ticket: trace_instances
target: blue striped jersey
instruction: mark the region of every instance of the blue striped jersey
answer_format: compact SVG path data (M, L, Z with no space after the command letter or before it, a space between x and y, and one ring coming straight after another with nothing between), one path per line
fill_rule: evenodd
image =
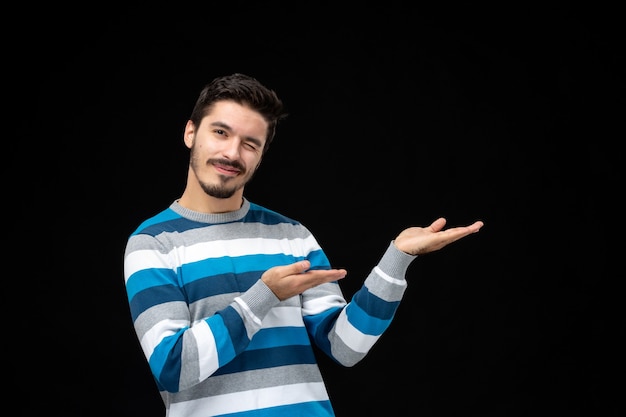
M165 405L168 417L215 416L243 417L260 416L334 416L333 410L314 353L312 343L341 366L353 366L363 358L389 325L406 288L405 273L414 257L397 250L392 242L348 304L337 282L323 284L281 302L259 278L270 267L306 260L310 261L312 269L330 269L330 262L311 232L301 223L244 199L242 207L238 211L216 214L198 213L185 208L175 201L166 209L142 223L128 238L124 256L124 278L132 320L140 344Z

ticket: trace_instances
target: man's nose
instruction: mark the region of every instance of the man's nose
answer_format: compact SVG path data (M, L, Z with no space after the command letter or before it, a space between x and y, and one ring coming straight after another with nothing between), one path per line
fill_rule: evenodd
M242 141L239 137L233 137L228 141L226 142L224 147L222 150L223 155L229 159L234 160L239 159L239 154Z

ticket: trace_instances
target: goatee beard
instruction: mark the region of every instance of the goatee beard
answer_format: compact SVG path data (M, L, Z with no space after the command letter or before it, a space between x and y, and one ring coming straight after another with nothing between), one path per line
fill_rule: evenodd
M204 183L200 183L201 187L206 194L212 197L222 199L226 199L232 197L239 188L237 187L228 187L221 185L212 185Z

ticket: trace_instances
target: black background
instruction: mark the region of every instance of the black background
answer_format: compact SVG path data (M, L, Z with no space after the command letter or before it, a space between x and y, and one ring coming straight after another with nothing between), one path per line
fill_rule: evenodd
M16 305L5 333L21 359L14 364L23 415L53 409L66 416L163 416L162 404L133 332L123 286L122 256L126 239L140 222L168 206L183 191L188 156L181 134L200 88L213 77L237 71L255 76L280 94L290 113L246 194L249 199L303 222L313 231L334 265L349 269L342 286L349 299L396 234L409 225L426 225L444 215L452 226L484 220L481 232L416 261L408 271L409 287L393 324L362 363L348 370L319 358L337 415L385 415L454 416L622 415L623 407L623 357L624 315L618 282L623 276L621 265L622 182L625 61L623 27L616 10L588 3L552 2L531 7L497 4L420 6L389 2L373 6L343 6L333 3L235 3L186 9L184 5L115 8L93 5L87 10L52 7L15 13L18 30L5 33L6 98L11 132L5 144L5 174L9 205L8 224L17 240L11 244L12 282Z

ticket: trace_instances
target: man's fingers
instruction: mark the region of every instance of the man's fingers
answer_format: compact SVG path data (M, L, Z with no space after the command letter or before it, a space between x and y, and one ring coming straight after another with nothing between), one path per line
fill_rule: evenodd
M332 270L310 270L304 273L297 277L297 278L306 288L310 288L321 284L338 280L344 278L347 274L345 270L340 270L334 269Z
M431 223L430 228L433 232L438 232L442 230L446 223L447 222L445 218L441 217Z
M305 283L311 286L317 285L321 283L328 282L346 277L347 271L344 269L318 270L309 270L310 266L310 261L306 260L302 260L291 264L276 268L277 277L281 277L285 278L291 276L295 276L300 282Z
M347 274L346 269L316 270L310 270L310 262L305 260L286 265L274 267L264 273L262 279L281 301L292 296L303 292L312 287L344 278Z
M477 221L468 227L470 228L472 233L478 232L483 226L484 225L483 221Z

